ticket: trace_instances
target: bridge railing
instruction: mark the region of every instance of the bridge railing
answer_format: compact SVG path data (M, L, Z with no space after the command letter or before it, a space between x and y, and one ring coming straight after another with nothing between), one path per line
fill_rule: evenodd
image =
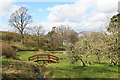
M59 58L53 55L49 55L49 59L54 61L58 62Z
M28 60L31 61L41 60L41 61L45 60L50 61L54 61L58 63L59 58L53 55L47 54L36 54L38 55L34 55L30 57L28 57Z

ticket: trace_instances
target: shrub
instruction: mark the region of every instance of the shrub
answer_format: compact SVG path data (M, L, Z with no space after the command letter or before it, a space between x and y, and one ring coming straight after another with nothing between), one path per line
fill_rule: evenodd
M12 41L17 42L15 41L19 42L18 41L20 42L21 38L21 35L17 33L12 32L0 31L2 34L2 40L8 41L10 43Z
M15 50L8 44L4 42L2 42L2 56L6 57L7 58L19 59L16 54ZM1 44L1 43L0 42L0 44Z
M35 70L39 70L39 66L38 68L35 64L28 62L19 61L19 62L14 60L10 60L6 59L7 60L4 59L2 66L2 71L3 69L2 74L2 80L30 80L28 79L33 80L37 80L36 77L37 79L35 72Z

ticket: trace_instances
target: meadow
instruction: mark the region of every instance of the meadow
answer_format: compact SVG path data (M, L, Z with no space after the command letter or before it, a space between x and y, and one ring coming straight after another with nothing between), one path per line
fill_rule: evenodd
M119 78L120 75L119 74L120 72L118 68L119 68L119 65L114 66L111 64L110 64L108 59L107 58L102 60L102 62L105 62L100 64L94 62L95 61L96 57L95 55L91 55L91 57L89 57L89 60L87 60L92 62L94 63L92 63L85 67L81 67L83 66L81 64L79 60L78 62L74 64L70 64L68 58L67 59L68 55L69 54L52 54L54 55L58 57L59 57L60 61L59 59L59 63L52 63L48 64L44 67L44 71L50 71L54 73L50 76L54 76L56 78ZM17 54L23 62L24 61L28 61L27 59L28 57L33 55L36 54L36 52L28 51L24 51L20 52L17 52ZM40 53L38 52L37 52L38 55ZM49 54L51 53L46 53Z

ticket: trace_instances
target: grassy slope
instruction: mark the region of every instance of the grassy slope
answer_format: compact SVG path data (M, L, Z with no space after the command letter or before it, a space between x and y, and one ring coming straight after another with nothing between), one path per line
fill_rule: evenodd
M107 63L103 64L95 64L93 63L87 67L81 67L80 62L76 63L76 65L72 64L69 64L67 60L68 59L64 59L69 55L65 54L52 54L60 58L64 58L63 59L59 61L61 63L54 63L48 64L46 68L45 67L44 71L52 71L53 73L53 75L51 75L56 77L54 78L118 78L118 66L111 66ZM22 60L27 60L27 57L31 56L35 54L34 52L30 52L26 51L28 52L18 52L19 55ZM94 61L96 58L94 55L90 57L89 58L90 61ZM108 59L103 59L105 60L101 60L104 62L108 61ZM45 54L50 54L48 53L47 53Z
M22 61L15 60L11 59L2 59L2 77L5 78L19 78L17 79L22 78L34 78L36 80L35 70L38 69L36 65L30 62Z
M8 59L4 58L0 59L0 62L2 59L2 77L5 78L19 78L17 79L22 78L34 78L34 80L36 80L35 70L39 70L39 67L37 67L36 63L32 62L28 62L27 59L28 57L35 54L35 53L31 51L32 52L26 51L22 52L21 50L21 52L17 52L17 54L20 58L22 60L18 60Z
M60 60L59 63L52 63L47 65L47 67L45 67L43 72L45 72L50 71L54 73L51 75L56 77L54 78L118 78L118 76L120 72L118 70L118 66L109 66L111 65L107 63L105 64L95 64L93 63L87 67L82 67L80 64L80 62L76 63L76 65L71 64L67 63L70 61L67 61L66 57L69 55L66 54L53 54L56 56L60 58L64 58ZM6 77L6 76L9 77L16 77L14 76L23 78L25 77L26 79L26 77L30 78L35 77L35 74L34 74L36 63L26 61L28 57L33 55L37 53L30 51L23 51L21 52L17 52L17 54L20 58L21 59L20 61L16 60L8 59L4 59L2 60L3 64L3 76ZM93 60L92 58L91 62ZM48 52L47 54L49 54ZM92 55L91 57L93 57ZM89 59L91 59L90 57Z
M22 61L27 61L28 60L28 56L29 57L36 54L35 52L31 51L21 51L17 52L17 54L21 60Z
M67 57L67 54L53 54L56 56L60 58L64 58L61 60L60 59L60 63L54 63L48 64L48 66L43 70L47 71L51 71L53 72L53 76L55 76L57 78L118 78L118 66L109 66L111 65L107 63L105 64L95 64L93 63L87 67L81 67L80 62L76 63L76 65L70 64L68 63L67 59L63 59ZM18 52L19 55L22 60L27 60L27 56L28 57L35 54L34 52ZM88 59L92 61L95 60L95 56L91 56L91 57ZM106 59L102 60L105 61L109 61ZM47 54L49 54L48 52ZM94 59L92 58L94 57Z
M45 70L47 71L48 70L53 71L53 76L55 76L57 78L118 78L120 71L119 73L118 66L109 66L111 65L107 63L103 64L95 64L93 63L87 67L82 67L80 63L81 62L76 63L75 65L73 64L69 64L69 61L65 59L59 61L61 62L56 64L55 63L49 64L46 68ZM56 56L60 57L58 58L63 57L67 57L67 54L56 54ZM91 58L94 56L90 56L92 57L88 59L92 61L95 59ZM108 61L106 58L104 61L103 59L103 62Z
M52 74L57 78L62 78L60 77L65 78L118 78L118 66L113 66L115 67L110 66L107 64L95 64L91 65L88 67L82 67L78 65L75 65L77 66L70 64L72 65L67 64L67 62L62 62L64 63L52 64L51 64L45 69L48 70L55 72Z

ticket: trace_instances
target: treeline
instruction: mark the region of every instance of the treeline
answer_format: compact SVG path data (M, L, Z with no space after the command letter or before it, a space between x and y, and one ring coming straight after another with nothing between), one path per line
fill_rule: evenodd
M109 59L111 64L116 65L120 63L119 56L120 58L120 39L119 41L120 35L120 14L118 13L119 14L115 15L112 17L110 22L107 28L107 31L109 32L95 32L82 35L79 40L76 44L69 44L69 45L68 49L70 53L69 58L70 63L74 63L80 60L82 62L83 66L87 66L85 65L90 63L92 62L88 61L88 57L92 55L96 55L97 59L97 63L104 63L100 61L103 59L107 59L107 58Z

